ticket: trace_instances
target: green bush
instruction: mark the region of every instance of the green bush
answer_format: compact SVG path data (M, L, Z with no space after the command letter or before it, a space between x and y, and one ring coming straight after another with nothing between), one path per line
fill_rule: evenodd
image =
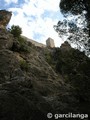
M30 47L27 41L22 37L21 38L22 29L18 26L13 25L12 25L10 30L9 28L9 32L12 34L14 34L12 35L16 38L13 45L12 50L15 51L29 52L30 52Z
M53 63L52 62L52 59L51 54L47 53L48 54L45 54L46 59L49 64Z
M20 36L18 39L20 46L20 51L26 52L30 52L30 48L26 40Z
M18 36L19 38L22 33L22 29L17 25L18 26L13 25L12 25L10 30L9 28L10 33L14 35L13 36L18 38Z
M27 71L28 71L29 65L28 64L25 60L21 60L20 62L20 66L22 70Z
M30 53L30 46L29 46L27 41L23 38L21 36L17 38L16 38L14 42L12 47L12 51L22 52L26 52Z

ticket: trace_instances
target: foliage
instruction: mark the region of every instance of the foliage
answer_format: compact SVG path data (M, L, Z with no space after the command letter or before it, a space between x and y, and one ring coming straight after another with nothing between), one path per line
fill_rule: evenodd
M61 0L60 5L61 12L66 16L70 16L70 14L77 15L83 15L81 14L85 13L85 18L87 19L85 19L87 23L87 27L89 36L90 37L90 0L71 0L69 3L69 0ZM90 39L88 41L89 46L88 44L89 49L90 47ZM82 18L81 21L83 20Z
M83 13L82 16L79 16L74 19L70 20L69 21L67 17L67 21L65 18L63 21L59 21L56 26L55 24L54 26L54 30L55 29L57 33L58 31L59 36L62 37L64 36L64 39L66 36L67 40L68 41L69 41L74 44L75 47L76 45L76 48L82 51L82 50L86 52L87 56L88 54L89 56L90 52L88 41L90 40L88 33L88 30L86 26L87 26L87 23L85 22L85 18ZM80 23L78 22L81 21ZM81 20L82 18L82 22Z
M83 10L86 10L90 8L86 8L90 6L90 1L88 0L84 1L86 0L70 0L72 1L66 0L61 0L60 5L59 5L61 9L61 12L63 12L63 14L68 14L66 13L71 12L73 14L81 14Z
M69 0L61 0L60 5L60 9L64 16L66 17L63 21L59 21L54 27L54 28L61 38L62 37L64 36L64 38L67 37L67 40L74 44L75 44L75 45L78 49L82 51L82 50L85 51L88 56L90 55L90 24L89 26L90 18L90 14L87 13L90 13L90 4L89 0L85 1L86 0L71 0L69 3Z
M13 33L13 37L14 36L16 40L14 42L12 49L13 51L17 51L30 52L30 46L33 45L29 43L28 45L28 42L21 36L22 30L19 26L12 25L11 28L10 30L9 28L9 31L12 35Z
M31 45L29 44L28 43L24 38L20 36L21 37L19 37L15 39L12 47L12 51L23 52L25 52L30 53L30 51L31 47L30 49Z
M87 11L86 12L85 16L88 24L88 28L90 29L90 0L71 0L69 3L69 0L61 0L60 5L61 12L65 15L68 14L66 15L72 14L76 15L84 13L83 12L83 11Z
M55 64L56 64L54 60L53 59L54 55L53 57L53 52L50 52L53 50L50 51L49 49L45 48L44 52L45 58L47 62L48 63L49 63L52 68L55 69Z
M27 71L28 71L29 67L29 65L25 60L21 60L20 62L20 66L22 70Z
M71 48L71 50L63 52L63 50L59 48L55 48L55 49L51 57L51 61L53 62L50 63L49 63L52 67L52 65L54 62L54 67L52 68L55 68L55 70L58 74L62 75L66 83L71 84L71 86L73 86L78 96L84 100L88 100L90 96L88 96L90 91L90 58L87 57L84 52L80 52L79 50L74 50L76 49Z
M10 30L9 28L10 33L14 35L13 36L18 38L18 36L19 38L22 32L22 29L17 25L18 26L13 25L12 25Z
M20 49L18 50L25 52L30 52L30 47L29 47L27 42L24 38L20 37L18 39L20 45Z
M50 52L46 51L45 54L46 61L47 61L50 65L52 61L52 57Z

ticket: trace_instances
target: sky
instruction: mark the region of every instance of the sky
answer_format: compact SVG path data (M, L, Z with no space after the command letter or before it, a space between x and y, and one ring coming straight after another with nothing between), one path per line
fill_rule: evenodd
M59 47L63 41L58 35L58 33L54 30L53 25L56 25L58 21L63 19L63 15L60 13L59 4L60 0L4 0L0 0L0 9L5 9L11 11L12 11L12 16L10 21L8 27L11 27L13 25L19 25L22 29L22 35L23 35L29 38L41 43L46 44L46 41L50 36L53 40L54 38L55 46L58 47Z

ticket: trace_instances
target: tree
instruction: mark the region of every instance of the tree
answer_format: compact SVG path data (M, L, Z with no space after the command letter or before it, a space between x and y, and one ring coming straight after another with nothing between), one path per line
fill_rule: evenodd
M85 12L86 10L86 12L85 16L88 24L87 25L89 29L89 36L90 34L90 0L69 0L71 1L67 0L61 0L59 7L60 7L61 11L64 15L67 14L71 13L75 15L82 14L84 10Z
M90 19L89 21L90 17L89 17L90 15L88 13L90 9L90 3L88 0L84 1L85 0L70 0L72 1L66 0L61 0L60 5L61 12L63 13L64 17L66 17L63 21L59 21L54 27L56 31L56 33L57 31L60 37L65 36L63 37L67 36L68 39L66 40L70 41L70 42L75 44L79 50L83 50L81 49L85 50L86 54L89 55L90 53L90 27L89 23L90 25ZM88 2L89 4L87 4Z
M82 16L78 16L78 17L71 20L67 19L69 18L62 20L64 21L60 21L56 24L58 25L54 25L54 29L55 29L57 33L58 31L59 36L62 37L63 37L63 36L67 38L67 42L68 41L74 44L75 47L76 45L76 48L82 51L82 50L86 52L87 55L89 55L89 51L88 44L89 36L87 26L87 22L86 24L85 19L83 15ZM78 22L81 21L81 23ZM81 20L82 18L82 22Z
M11 34L13 34L14 37L18 37L19 38L22 32L22 29L17 25L18 26L12 25L10 30L9 30Z

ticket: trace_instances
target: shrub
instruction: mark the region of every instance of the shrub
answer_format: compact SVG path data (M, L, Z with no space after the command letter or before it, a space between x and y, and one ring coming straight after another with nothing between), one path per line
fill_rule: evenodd
M21 60L20 62L20 66L22 70L27 71L28 71L29 65L28 64L25 60Z
M30 52L30 48L26 40L20 36L18 39L20 46L20 51L26 52Z
M14 35L13 36L18 38L18 36L19 38L22 33L22 29L17 25L18 26L13 25L12 25L10 30L9 28L10 33Z
M13 43L12 49L10 50L20 52L21 51L22 52L26 52L30 53L30 46L29 46L27 41L23 38L21 36L17 38L16 38Z

